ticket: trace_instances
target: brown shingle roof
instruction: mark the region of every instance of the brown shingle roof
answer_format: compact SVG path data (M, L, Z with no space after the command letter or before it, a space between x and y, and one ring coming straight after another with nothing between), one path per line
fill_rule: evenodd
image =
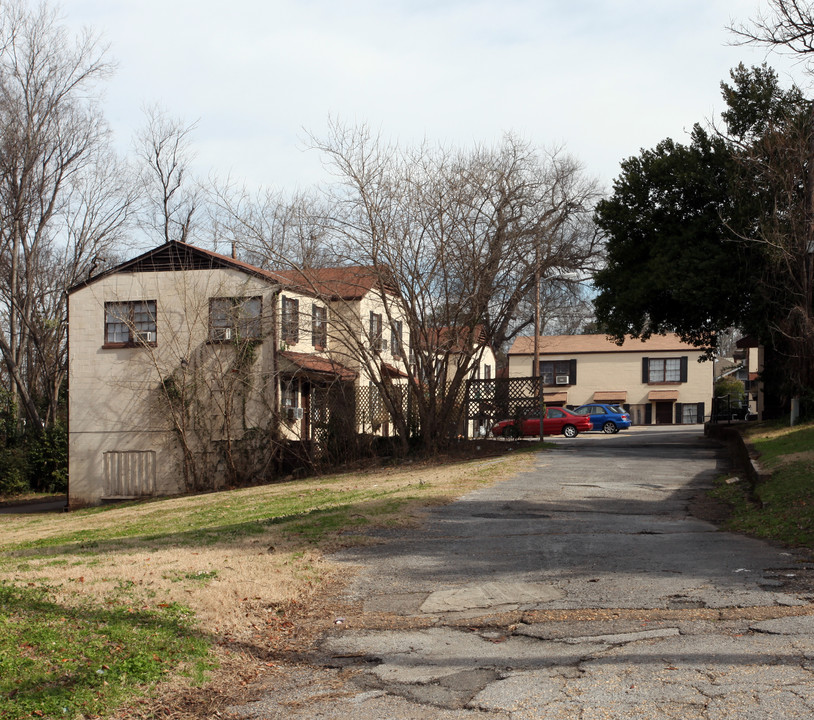
M606 335L577 335L539 336L539 351L541 355L550 355L613 352L687 351L700 349L682 341L677 335L671 334L663 336L655 335L644 341L628 337L620 347ZM509 355L532 355L534 351L534 336L524 336L517 338L509 351Z
M408 374L392 365L384 362L382 362L382 373L391 377L392 378L409 378Z
M213 267L227 267L234 268L307 294L325 297L332 299L357 300L363 298L373 287L380 286L392 295L396 292L385 269L372 266L364 266L268 271L237 259L175 240L147 251L135 258L108 269L70 288L70 292L111 274L125 272L146 272L203 269Z
M352 381L356 379L357 373L353 370L335 361L320 356L304 353L300 353L288 351L279 352L279 355L290 363L297 370L333 376L343 381ZM290 372L292 369L283 367L281 370Z
M373 288L382 284L386 291L393 293L394 289L387 283L385 271L372 266L300 269L276 271L272 273L278 281L290 288L307 294L330 297L330 299L355 300L361 299Z

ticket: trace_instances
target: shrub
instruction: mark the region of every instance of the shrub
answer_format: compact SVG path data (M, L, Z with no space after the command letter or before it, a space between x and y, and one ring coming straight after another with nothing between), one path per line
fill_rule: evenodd
M68 446L67 431L64 425L57 424L30 438L27 444L28 458L28 483L33 491L52 493L62 493L67 491L68 475Z
M4 388L0 387L0 445L5 446L13 445L17 435L17 415L16 406L9 391Z
M8 448L0 448L0 496L12 496L22 494L28 490L27 475L28 471L25 451L19 447L12 447Z
M731 405L740 405L743 401L745 397L745 389L744 384L740 379L729 377L717 380L714 387L714 392L716 397L720 397L729 396Z
M800 395L800 422L806 422L814 420L814 390L810 388L805 388Z

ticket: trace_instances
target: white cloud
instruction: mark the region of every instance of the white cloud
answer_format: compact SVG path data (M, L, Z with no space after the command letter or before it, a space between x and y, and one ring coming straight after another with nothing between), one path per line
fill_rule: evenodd
M560 0L403 1L399 2L306 0L159 1L65 0L61 5L69 23L91 25L109 39L120 69L107 90L107 113L124 149L141 120L140 106L159 100L171 113L200 122L195 136L200 172L231 173L250 182L288 189L323 178L319 158L302 151L303 128L322 133L329 114L350 122L364 122L406 142L424 138L463 145L496 140L503 131L516 131L540 145L564 145L607 184L617 172L621 160L669 135L681 141L694 122L705 120L721 107L718 84L738 61L756 64L764 58L759 50L731 47L725 26L733 17L747 19L752 8L741 0L665 0L646 4L636 0L587 0L565 3Z

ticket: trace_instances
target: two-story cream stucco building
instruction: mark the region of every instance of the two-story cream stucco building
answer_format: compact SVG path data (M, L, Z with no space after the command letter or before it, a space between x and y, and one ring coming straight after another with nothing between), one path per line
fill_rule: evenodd
M703 350L683 342L677 335L653 336L645 341L629 338L620 346L603 335L571 335L567 336L539 336L538 344L539 375L543 380L545 402L550 405L573 407L592 402L601 402L621 405L628 409L635 424L702 423L711 406L714 377L713 363L700 361L704 356ZM537 376L533 369L535 354L534 337L519 337L508 353L510 378Z
M350 383L356 389L367 389L369 411L357 413L355 431L386 435L390 433L390 418L382 402L377 402L382 381L405 386L408 378L410 337L403 306L396 289L386 281L386 273L376 268L355 266L301 270L276 271L272 274L281 283L279 363L281 399L288 421L284 427L286 433L306 439L313 439L315 420L325 425L330 404L338 401L342 394L340 385Z
M69 502L72 507L121 498L174 494L203 487L221 487L229 475L221 460L206 462L215 451L242 441L247 431L263 427L276 403L274 340L274 315L279 283L267 273L248 264L181 243L169 243L91 278L69 290L68 416L69 436Z
M172 241L86 280L68 291L69 321L68 416L69 431L69 504L74 507L112 500L218 488L235 481L263 477L274 460L274 451L287 442L312 442L316 427L328 425L338 392L348 397L348 431L386 434L389 416L382 403L370 402L375 412L358 412L357 391L364 387L371 398L377 399L383 376L389 384L406 382L409 335L396 291L380 282L384 275L371 268L318 269L302 273L272 272L187 244Z

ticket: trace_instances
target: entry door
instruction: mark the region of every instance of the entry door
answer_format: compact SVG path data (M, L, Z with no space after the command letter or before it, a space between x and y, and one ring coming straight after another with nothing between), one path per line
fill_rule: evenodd
M673 401L656 401L656 424L673 424Z

